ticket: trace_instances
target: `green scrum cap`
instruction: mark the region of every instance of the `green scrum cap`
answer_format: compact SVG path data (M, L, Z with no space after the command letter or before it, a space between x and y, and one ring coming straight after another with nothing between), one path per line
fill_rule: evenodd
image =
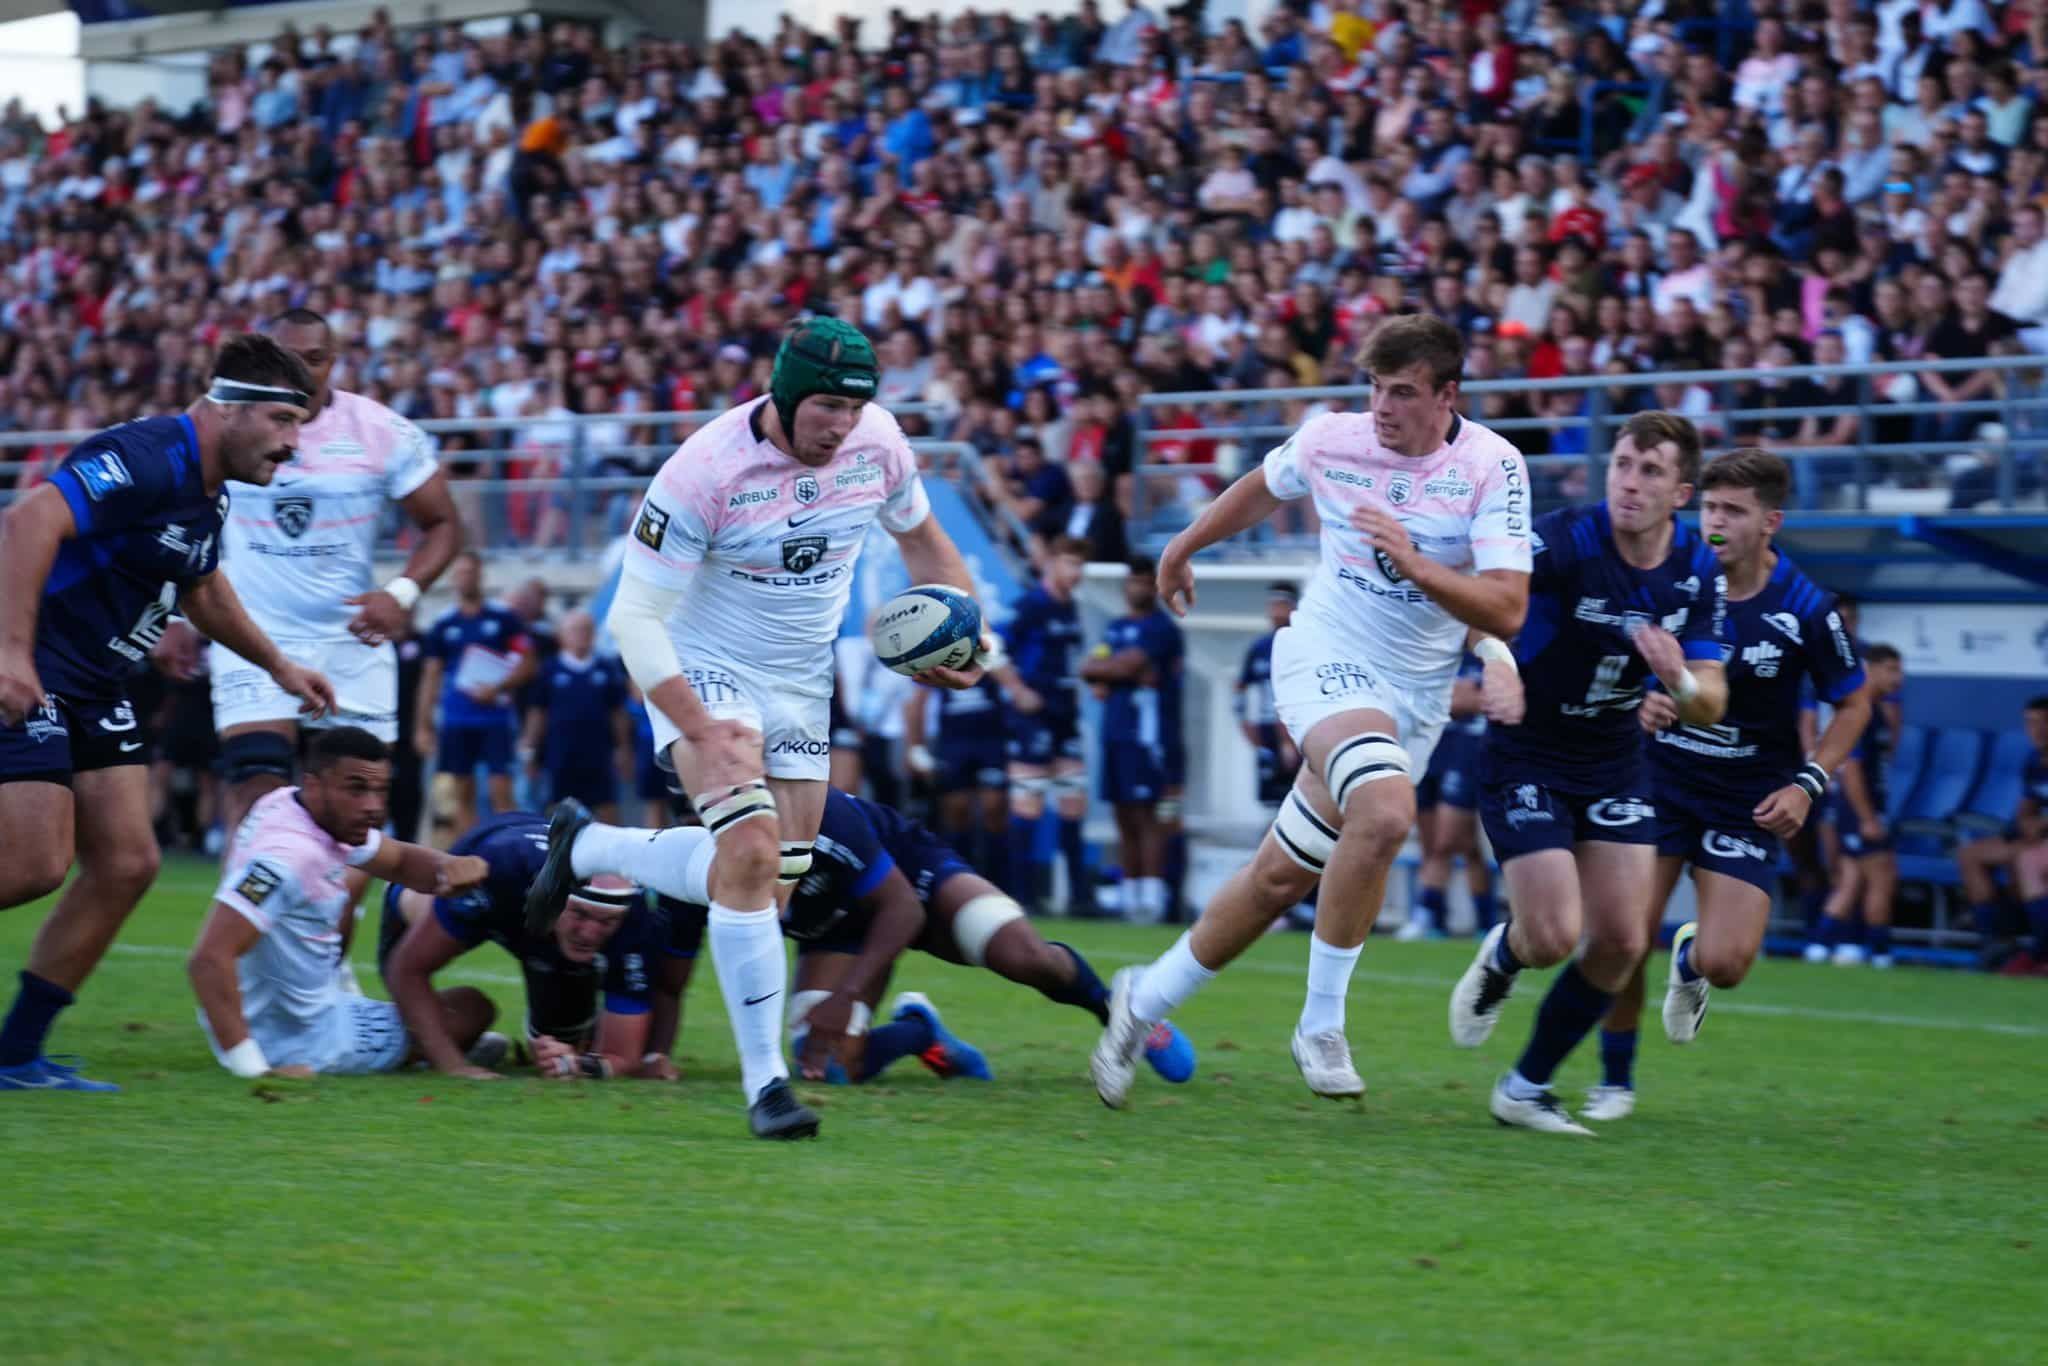
M879 369L872 345L859 329L836 318L816 317L799 322L783 339L774 360L769 393L785 433L793 437L795 412L802 399L820 392L868 401L876 395Z

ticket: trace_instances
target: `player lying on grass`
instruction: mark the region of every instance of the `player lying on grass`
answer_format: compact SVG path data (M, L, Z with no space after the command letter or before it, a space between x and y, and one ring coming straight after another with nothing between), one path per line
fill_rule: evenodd
M979 1053L946 1033L928 1002L907 993L888 1026L864 1032L898 957L913 948L952 963L985 968L1106 1021L1108 992L1084 957L1067 945L1042 941L1016 901L979 875L932 831L891 809L829 789L811 866L797 883L783 917L783 932L800 946L797 974L787 1016L804 1077L832 1080L835 1062L848 1080L865 1081L904 1056L918 1056L941 1075L988 1076ZM665 895L688 901L701 896L701 883L669 879L683 849L676 831L639 831L598 825L575 803L562 803L552 814L559 838L570 842L572 858L580 864L588 843L617 860L631 852L640 881ZM1148 1040L1148 1058L1171 1081L1193 1074L1193 1048L1170 1026Z
M221 1065L238 1076L374 1073L395 1070L420 1055L396 1006L344 991L337 969L348 943L342 920L350 903L345 874L351 867L433 895L450 896L481 882L488 874L486 862L380 837L392 769L384 743L357 727L321 731L307 753L302 786L277 789L258 800L233 840L225 876L187 964L203 1028ZM424 1008L438 1034L463 1050L481 1038L496 1012L488 998L474 988L456 987L431 995Z
M646 894L627 879L601 875L583 880L569 895L562 914L548 931L535 934L525 924L524 900L547 855L547 820L533 813L511 812L489 818L456 842L451 852L477 857L488 870L478 886L463 895L437 897L395 886L386 892L379 950L380 971L430 1063L445 1073L483 1078L499 1075L466 1061L462 1046L439 1027L431 978L447 964L488 940L499 944L520 963L529 1005L523 1033L536 1065L546 1076L603 1078L620 1075L673 1081L678 1075L669 1057L678 1030L682 995L704 932L703 912L695 906L649 906ZM673 853L701 904L714 845L710 834L698 827L663 832L664 849Z

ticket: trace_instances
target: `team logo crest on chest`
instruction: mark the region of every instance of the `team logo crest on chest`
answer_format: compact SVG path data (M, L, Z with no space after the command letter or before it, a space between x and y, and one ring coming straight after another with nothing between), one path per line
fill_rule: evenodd
M1389 479L1386 496L1389 502L1396 506L1402 506L1408 503L1412 497L1413 485L1411 477L1406 473L1396 473Z
M781 542L781 558L784 566L789 572L801 574L807 572L818 564L829 545L828 537L820 535L788 537Z
M313 521L313 500L310 496L295 495L278 499L275 504L275 520L279 529L290 538L297 539L303 536Z
M806 473L798 477L794 484L793 496L800 505L808 505L817 501L821 495L820 485L813 475Z

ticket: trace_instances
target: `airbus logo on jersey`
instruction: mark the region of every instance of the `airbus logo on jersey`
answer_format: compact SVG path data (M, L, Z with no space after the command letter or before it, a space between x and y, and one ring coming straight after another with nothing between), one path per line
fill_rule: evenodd
M1371 490L1376 486L1376 482L1372 476L1359 474L1349 470L1334 468L1325 468L1322 472L1324 478L1330 482L1366 490Z
M1786 612L1764 613L1761 620L1797 644L1803 644L1799 620L1794 614Z
M1760 641L1743 649L1740 656L1743 663L1749 666L1755 676L1766 679L1775 678L1778 674L1784 653L1781 648L1767 641Z
M794 498L799 504L808 505L817 501L821 494L820 486L816 478L809 474L803 474L796 479L793 490Z
M746 490L732 495L728 500L727 507L729 511L744 507L772 503L780 499L780 488Z
M1587 817L1592 823L1609 828L1628 827L1655 816L1654 806L1638 797L1605 798L1588 808Z
M1711 829L1704 832L1701 842L1702 852L1713 857L1725 859L1749 859L1761 862L1769 861L1770 853L1755 842Z
M1386 495L1389 502L1396 506L1405 505L1411 499L1413 488L1411 477L1405 473L1397 473L1390 479Z
M278 529L293 540L302 537L313 521L313 499L308 496L296 495L278 499L275 504L275 519Z
M784 538L780 543L782 564L792 573L803 574L814 568L823 557L829 545L829 537L820 535Z

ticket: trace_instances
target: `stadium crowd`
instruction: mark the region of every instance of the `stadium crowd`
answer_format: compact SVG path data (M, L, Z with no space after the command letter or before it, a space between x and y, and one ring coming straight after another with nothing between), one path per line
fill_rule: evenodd
M206 100L189 110L100 107L50 130L10 105L0 131L0 431L85 430L182 407L221 339L293 307L324 313L339 340L333 380L415 418L488 418L512 425L509 439L444 433L441 454L456 480L493 471L474 451L511 447L510 475L552 473L567 456L566 414L599 414L600 471L643 480L685 432L634 414L723 408L761 394L784 325L806 310L855 320L881 344L880 402L991 457L985 493L1028 529L1035 562L1071 536L1097 561L1124 560L1140 420L1155 430L1145 460L1208 467L1219 451L1202 404L1138 409L1141 394L1357 382L1359 345L1381 317L1433 311L1468 339L1468 379L1755 367L1742 385L1612 390L1615 411L1654 405L1689 415L1713 439L1798 448L1852 440L1854 419L1723 420L1722 412L1826 404L1848 383L1772 380L1786 366L2048 350L2048 3L1787 4L1285 3L1246 26L1133 3L1109 16L1090 0L1072 17L893 18L884 34L845 20L828 36L785 24L770 44L735 35L703 48L651 37L608 51L584 23L400 29L385 15L354 36L286 28L272 44L215 55ZM1479 419L1557 419L1510 435L1528 454L1584 452L1584 393L1485 395ZM1894 400L1980 398L2031 379L1931 371L1883 389ZM164 778L205 797L204 726L176 726ZM541 499L504 508L517 540L544 546L564 534L558 511ZM1934 415L1879 423L1897 441L1969 437L1975 418ZM69 443L11 449L16 487L35 484ZM1173 481L1179 502L1201 502L1221 481L1206 469ZM1314 409L1275 401L1251 419L1291 428Z
M599 413L610 472L644 476L679 435L631 422L634 412L719 408L760 392L781 327L805 308L856 320L884 344L883 402L934 404L929 428L1019 462L1040 531L1076 530L1102 559L1121 559L1140 393L1356 381L1357 346L1378 317L1421 308L1452 320L1471 341L1470 378L1759 367L1740 392L1616 390L1614 404L1685 411L1717 438L1831 446L1850 433L1825 418L1727 424L1718 410L1810 406L1841 386L1769 378L1787 364L1991 355L2048 338L2048 252L2040 206L2048 163L2048 8L2037 0L1855 3L1405 4L1374 0L1279 4L1255 23L1205 24L1200 5L1107 14L1091 0L1066 19L993 13L806 32L787 20L772 43L734 35L705 47L651 37L608 51L586 24L519 24L489 37L378 20L354 36L287 28L270 45L216 54L207 99L189 110L93 107L52 131L10 106L0 129L0 428L82 430L179 406L223 336L295 305L332 317L343 341L334 379L414 417L490 417L513 423L511 475L549 472L565 458L564 413ZM1201 464L1216 455L1199 406L1148 410L1149 425L1192 433L1148 446L1148 460ZM1952 372L1886 386L1892 399L1986 397L2006 381ZM1489 395L1474 416L1570 419L1586 399ZM1970 438L1977 418L1931 415L1879 424L1887 439ZM1528 453L1583 451L1583 428L1516 431ZM562 527L541 504L512 511L520 539L548 543ZM476 437L446 440L456 476L477 473ZM30 483L63 446L13 451Z

